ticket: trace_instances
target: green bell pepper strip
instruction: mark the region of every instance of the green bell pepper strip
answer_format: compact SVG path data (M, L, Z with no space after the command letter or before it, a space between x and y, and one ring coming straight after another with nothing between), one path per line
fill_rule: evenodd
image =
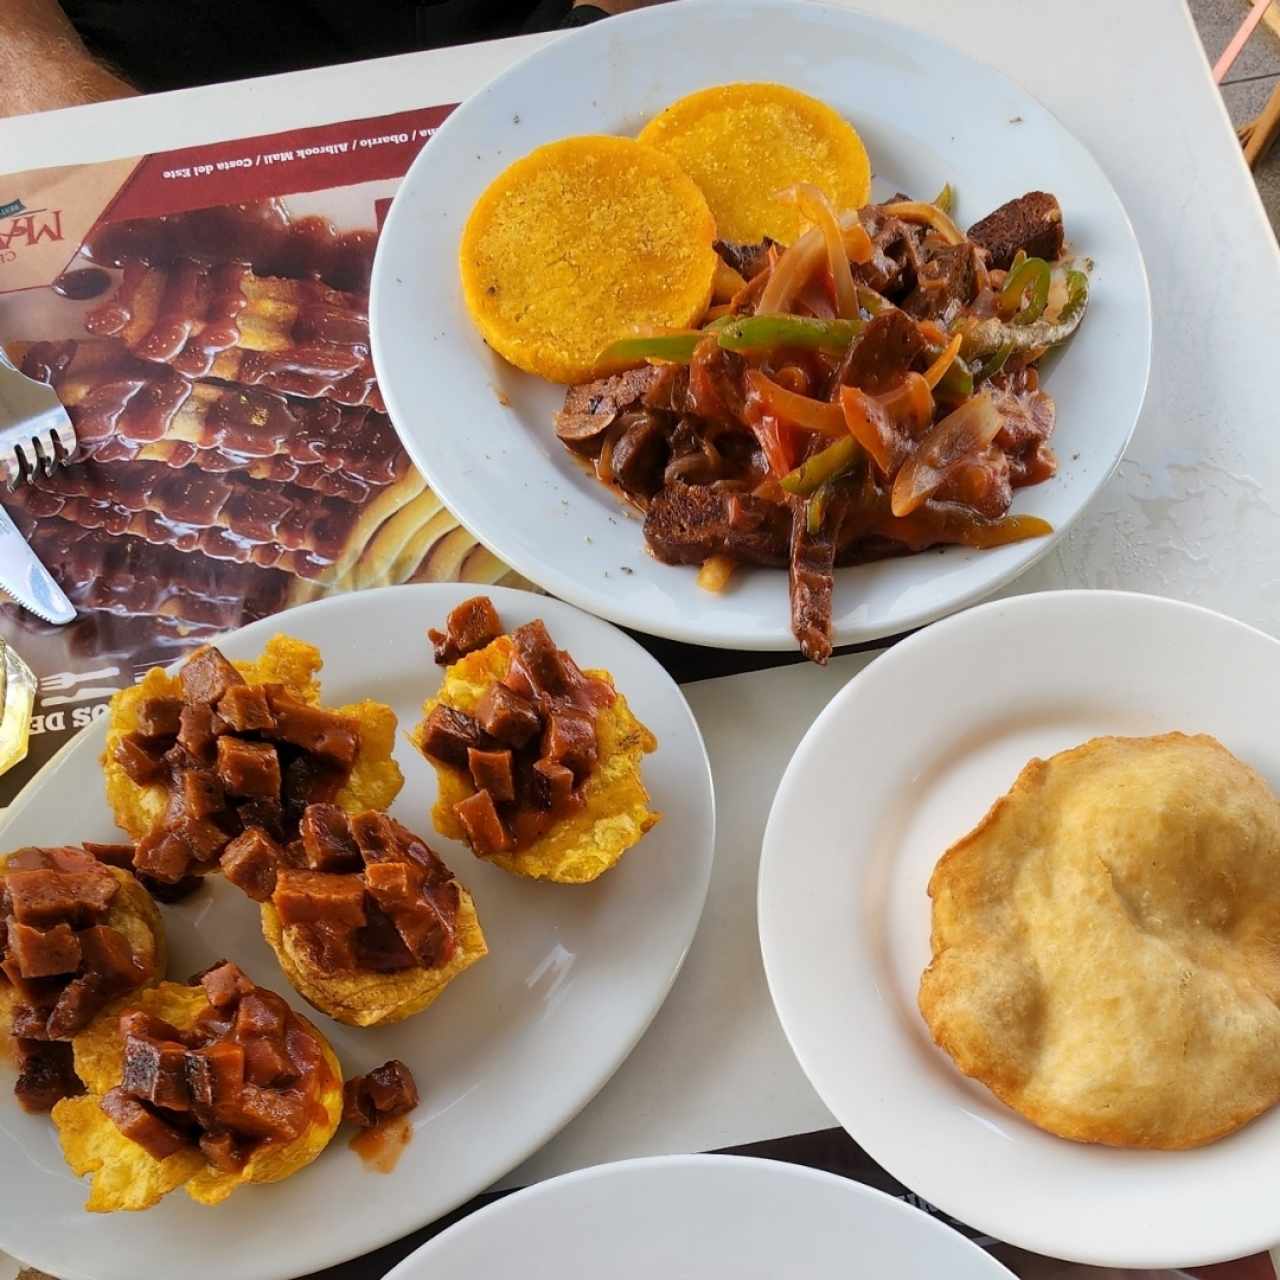
M780 485L789 493L799 496L813 495L824 484L849 468L859 455L860 447L855 439L851 436L840 440L813 455L781 479Z
M807 499L805 511L807 533L813 537L820 536L828 507L831 493L831 487L830 483L824 483Z
M1000 372L1012 354L1014 347L1012 343L1006 342L990 355L977 371L973 378L975 384L985 382Z
M717 333L738 318L726 313L712 321L701 330L680 330L664 333L631 337L618 340L606 347L598 359L600 364L625 363L652 359L673 363L689 363L699 342L710 334Z
M843 319L821 320L814 318L779 313L763 315L735 317L718 331L719 346L737 352L762 351L785 347L844 351L861 330L863 322Z
M946 214L951 214L954 202L954 189L948 181L930 203Z
M1011 270L999 295L998 308L1000 314L1012 324L1021 326L1030 324L1039 319L1047 306L1051 280L1051 267L1045 260L1038 258L1029 258Z

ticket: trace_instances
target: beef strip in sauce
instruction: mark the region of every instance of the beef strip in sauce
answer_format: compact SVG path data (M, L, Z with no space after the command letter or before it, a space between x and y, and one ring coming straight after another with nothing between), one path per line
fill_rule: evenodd
M296 700L279 684L250 685L217 649L207 646L197 651L180 671L181 697L151 699L139 709L137 730L123 737L114 750L116 761L138 785L164 784L170 797L164 818L139 841L131 865L150 890L165 901L186 895L216 865L245 876L256 841L287 843L297 837L299 824L308 804L332 800L349 776L359 749L359 726L351 719Z

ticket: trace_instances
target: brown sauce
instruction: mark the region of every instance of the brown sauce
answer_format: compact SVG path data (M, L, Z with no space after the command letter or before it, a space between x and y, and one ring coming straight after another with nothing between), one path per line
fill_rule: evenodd
M408 1116L402 1116L380 1122L371 1128L362 1130L352 1137L349 1143L350 1149L359 1155L367 1170L384 1174L392 1173L413 1135L413 1126Z

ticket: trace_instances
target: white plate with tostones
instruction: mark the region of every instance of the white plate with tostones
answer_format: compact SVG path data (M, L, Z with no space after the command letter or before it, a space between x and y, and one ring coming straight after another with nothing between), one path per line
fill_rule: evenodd
M434 583L343 595L270 618L226 637L220 645L233 660L255 657L273 634L284 631L320 648L322 706L337 706L368 697L391 705L399 720L395 753L406 782L389 812L429 842L473 895L490 953L450 985L431 1008L394 1026L364 1030L339 1024L312 1010L292 989L263 938L256 905L219 877L183 904L163 908L170 949L169 976L180 981L225 955L313 1019L334 1048L348 1077L397 1056L413 1070L421 1093L410 1140L389 1175L370 1171L347 1145L352 1131L344 1127L315 1163L274 1187L244 1187L218 1208L202 1207L178 1192L144 1213L90 1214L82 1208L89 1188L68 1171L48 1116L24 1114L12 1096L13 1070L0 1063L0 1248L64 1280L127 1280L141 1272L211 1280L230 1273L274 1280L306 1274L367 1252L430 1222L487 1187L548 1140L600 1089L638 1041L675 979L700 918L713 856L714 816L710 770L697 726L678 688L648 654L617 630L556 600L498 587L488 591L508 629L541 616L557 642L586 665L606 668L660 744L643 764L644 780L662 819L616 866L590 886L562 886L529 881L482 863L464 847L435 835L429 815L436 793L435 774L406 738L441 680L425 632L475 588ZM104 716L51 761L3 816L0 847L118 839L103 793Z
M956 1231L900 1200L844 1177L778 1161L726 1156L680 1155L619 1162L570 1173L507 1197L459 1222L403 1261L386 1280L558 1280L562 1277L605 1277L616 1280L845 1280L852 1275L900 1280L1009 1280L1011 1273Z
M801 742L780 785L765 833L759 884L759 922L767 977L784 1030L812 1084L852 1137L907 1187L972 1227L1037 1253L1119 1269L1193 1266L1246 1255L1276 1244L1280 1231L1270 1175L1280 1157L1280 1110L1273 1107L1227 1136L1189 1150L1139 1149L1071 1141L1036 1127L971 1078L935 1045L918 1005L922 974L931 961L929 881L942 854L970 833L1033 757L1047 758L1106 734L1141 739L1176 732L1211 735L1274 789L1280 784L1280 642L1240 623L1192 605L1128 593L1072 591L1031 595L984 605L922 631L874 660L824 710ZM1006 981L997 1046L1012 1056L1028 1026L1020 994L1040 991L1031 1033L1068 1091L1106 1076L1133 1084L1131 1045L1160 1045L1160 1025L1173 1026L1166 1068L1193 1045L1204 1072L1236 1070L1239 1061L1214 1063L1215 1044L1180 1039L1187 1009L1178 993L1231 982L1245 967L1209 960L1172 934L1179 917L1215 946L1234 937L1231 912L1211 911L1178 869L1174 802L1160 800L1153 858L1177 874L1154 877L1148 894L1129 894L1122 856L1081 856L1102 879L986 876L975 892L994 901L1006 879L1015 884L1017 928L1043 930L1039 901L1098 903L1110 912L1103 934L1083 928L1057 944L1078 950L1078 964L1052 958L1030 978L1005 957L974 970L975 984ZM1064 1019L1101 989L1103 1007L1133 1008L1131 981L1157 993L1144 974L1118 977L1107 967L1118 946L1139 959L1166 952L1167 1005L1154 1000L1140 1027L1100 1016L1073 1057L1057 1054ZM1065 828L1032 811L1011 848L1012 866L1040 855L1042 832L1061 830L1071 849L1087 819L1078 805ZM1235 995L1274 1026L1278 1013L1263 984L1247 977ZM1247 889L1251 901L1237 903L1244 947L1272 895ZM1117 1089L1114 1104L1138 1116L1151 1098ZM1191 797L1221 789L1206 771ZM1222 848L1210 832L1202 846L1205 859ZM1246 1052L1223 1034L1226 1054Z
M1049 359L1045 387L1057 403L1057 476L1015 493L1012 514L1043 517L1055 533L984 551L959 547L836 570L832 643L850 644L904 632L986 597L1030 566L1064 534L1119 463L1136 423L1147 383L1151 334L1149 297L1141 252L1120 200L1089 152L1038 102L1007 77L921 33L846 8L781 0L686 0L612 18L556 39L461 104L422 151L401 184L383 229L374 266L370 315L374 355L388 408L407 449L433 489L487 546L529 579L582 608L639 631L703 645L754 650L793 650L785 570L745 569L717 596L698 588L696 567L662 564L646 552L641 516L596 479L557 439L553 419L566 389L515 369L486 345L467 312L459 269L459 241L476 200L503 170L541 145L577 135L634 135L668 104L698 90L734 82L778 82L814 97L854 124L870 158L876 201L901 190L925 201L949 182L956 191L955 219L966 228L1009 199L1037 189L1057 194L1072 250L1095 261L1089 311L1075 336Z

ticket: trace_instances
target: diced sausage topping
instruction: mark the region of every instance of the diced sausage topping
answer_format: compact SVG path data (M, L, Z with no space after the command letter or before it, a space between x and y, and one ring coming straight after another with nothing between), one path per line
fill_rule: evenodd
M109 1001L142 985L152 976L150 964L134 954L128 937L106 922L121 882L86 849L67 847L20 849L0 863L0 987L12 987L12 999L0 999L13 1009L8 1024L0 1027L28 1046L53 1045L46 1051L32 1047L19 1053L20 1076L15 1091L22 1105L29 1110L48 1110L59 1098L82 1092L72 1070L70 1052L61 1053L58 1045L81 1031ZM121 846L94 846L119 857Z
M301 850L306 866L281 861L277 866L271 900L284 928L288 928L314 965L323 972L356 971L393 972L417 966L435 968L448 962L454 952L459 893L452 875L427 844L382 812L369 811L350 817L333 805L313 805L303 814ZM318 864L340 869L319 871Z
M357 1076L347 1081L344 1087L344 1120L364 1128L369 1128L381 1121L405 1115L416 1107L419 1101L418 1089L409 1068L400 1060L393 1059L363 1075Z
M283 856L283 850L264 829L258 826L247 826L241 834L227 844L222 853L220 862L227 879L254 900L260 902L269 900L276 887L277 875Z
M417 731L418 746L432 760L467 774L476 791L453 807L471 848L480 856L522 849L537 840L552 824L583 805L582 792L599 761L598 714L613 701L614 691L606 681L585 675L567 652L557 649L543 621L535 620L510 634L512 657L506 675L490 684L475 703L472 715L438 702Z
M435 662L440 665L450 665L469 653L485 647L501 634L502 628L496 610L488 597L479 596L468 599L457 606L447 615L445 632L429 628L428 637L433 644Z
M100 1107L122 1133L158 1160L187 1149L198 1148L212 1169L236 1173L262 1144L291 1142L304 1131L319 1092L332 1079L319 1042L278 995L256 987L236 966L223 962L197 977L211 1004L185 1032L140 1011L123 1014L120 1021L124 1061L122 1083L102 1097Z
M135 729L116 742L114 760L130 779L142 786L163 785L169 793L164 817L140 842L128 862L116 855L115 865L130 866L150 891L162 901L176 901L198 887L199 879L225 857L245 891L264 901L275 888L260 839L237 843L243 833L254 827L281 847L298 836L298 823L309 804L332 801L347 781L359 751L359 727L353 719L309 705L289 695L280 684L249 684L218 650L206 647L197 651L179 673L182 698L148 698L138 710ZM359 858L349 856L343 870L358 869Z

